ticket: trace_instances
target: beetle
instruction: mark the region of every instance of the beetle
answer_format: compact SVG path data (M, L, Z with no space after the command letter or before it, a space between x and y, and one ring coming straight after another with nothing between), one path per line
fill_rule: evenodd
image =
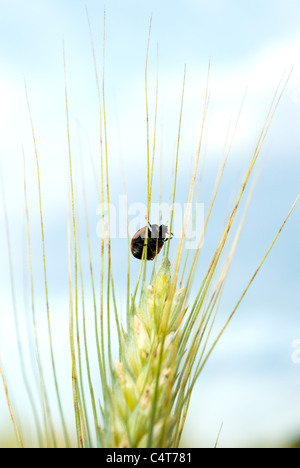
M162 248L165 242L169 239L168 234L168 227L164 225L159 225L155 224L151 225L149 222L149 227L145 226L136 232L133 237L131 241L131 251L134 257L138 259L142 259L143 250L145 243L146 233L148 228L147 256L147 260L153 260ZM173 235L171 232L170 239Z

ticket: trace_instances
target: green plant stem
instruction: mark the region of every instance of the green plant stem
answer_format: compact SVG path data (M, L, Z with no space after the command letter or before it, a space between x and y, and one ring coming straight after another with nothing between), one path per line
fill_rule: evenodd
M44 228L43 215L42 204L41 185L39 163L38 155L33 124L29 102L26 84L25 82L25 91L30 122L32 133L37 171L38 190L39 200L40 221L42 241L43 257L44 282L45 288L46 310L47 314L48 334L49 339L52 370L54 381L56 394L59 410L62 425L66 444L68 448L70 444L62 407L58 384L55 364L53 346L52 341L52 337L50 316L49 297L48 290L47 271L46 264L45 241ZM54 444L56 444L55 439L53 439Z

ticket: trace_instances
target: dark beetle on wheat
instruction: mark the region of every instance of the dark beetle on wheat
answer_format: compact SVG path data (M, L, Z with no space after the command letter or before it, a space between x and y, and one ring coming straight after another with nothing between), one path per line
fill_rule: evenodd
M164 245L165 241L169 239L168 234L168 227L164 225L159 225L155 224L151 225L149 222L149 227L146 226L137 231L134 235L131 241L131 251L134 256L138 259L142 259L143 249L145 244L147 228L148 229L147 250L147 260L153 260L160 251ZM172 232L169 238L172 238Z

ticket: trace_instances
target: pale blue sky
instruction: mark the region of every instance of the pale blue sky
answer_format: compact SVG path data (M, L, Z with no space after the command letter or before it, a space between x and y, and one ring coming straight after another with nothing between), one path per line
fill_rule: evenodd
M180 156L178 202L184 201L199 137L208 62L211 58L210 84L211 98L203 149L206 156L206 169L200 201L208 205L230 118L235 120L246 89L247 94L228 165L206 239L200 274L209 260L225 219L232 192L238 189L245 166L253 151L276 87L283 73L293 67L293 71L264 145L259 166L259 179L224 296L222 318L229 314L300 190L300 30L300 5L298 1L216 1L129 1L106 1L106 95L112 200L116 203L123 190L119 164L123 166L129 202L146 202L146 144L144 70L149 21L152 14L152 25L149 64L149 93L151 133L152 137L157 45L159 52L159 89L157 155L163 157L164 196L167 200L176 145L183 72L186 63L187 70ZM88 8L100 71L101 67L104 2L100 1L58 0L0 0L0 164L7 200L20 311L23 303L23 260L24 220L22 143L25 151L36 271L41 271L41 254L34 157L24 89L24 78L27 84L40 159L45 215L46 243L53 319L64 322L67 276L67 148L62 50L63 38L65 44L72 147L75 169L80 174L78 159L80 154L84 156L94 256L98 251L96 232L98 202L90 162L90 154L98 161L98 120L97 97L85 3ZM300 252L299 247L300 219L299 206L281 236L263 270L242 304L239 313L208 363L195 393L188 429L197 427L192 444L213 445L221 423L224 423L220 445L280 442L300 432L300 366L291 362L291 343L300 336ZM18 382L17 363L11 371L10 360L16 350L12 340L7 338L13 332L6 247L0 253L0 355L9 376ZM115 239L113 245L117 287L124 291L120 263L126 265L126 242ZM5 247L5 232L1 207L0 216L0 242ZM36 286L37 301L42 300L42 283L37 273ZM68 354L68 344L57 338L57 354L62 349ZM132 279L137 274L139 263L132 257ZM159 160L155 172L156 190L159 185ZM1 402L4 394L0 385Z

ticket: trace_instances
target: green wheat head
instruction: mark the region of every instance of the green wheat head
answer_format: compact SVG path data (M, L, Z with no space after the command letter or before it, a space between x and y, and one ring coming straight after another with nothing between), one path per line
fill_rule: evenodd
M165 243L163 253L151 263L152 274L149 282L147 274L149 264L146 260L147 240L134 291L130 291L130 240L128 236L128 258L127 273L126 323L121 323L117 303L118 294L114 283L109 212L107 234L101 241L100 284L95 284L94 273L95 260L91 255L90 230L84 189L82 194L85 210L86 237L94 308L94 337L88 336L86 328L85 283L83 272L76 192L73 174L72 145L70 136L67 85L67 65L64 53L66 115L70 182L69 217L69 336L72 363L72 385L76 441L72 441L72 423L66 420L58 381L52 341L51 311L48 297L47 260L44 233L42 183L40 177L39 160L28 94L26 89L27 101L33 139L37 173L43 253L43 270L45 286L45 300L53 379L63 432L65 446L92 447L178 447L184 426L194 386L205 364L268 255L300 196L295 201L266 253L221 329L216 331L214 326L222 294L254 186L245 194L264 140L288 79L279 83L239 191L206 273L198 284L195 296L190 294L205 234L229 154L234 134L226 141L211 200L206 216L203 234L197 249L192 254L186 248L189 221L194 215L195 194L199 193L198 176L201 169L200 154L209 101L209 64L208 69L199 142L187 200L189 207L185 213L177 251L170 258L170 240ZM25 178L24 185L31 287L32 313L36 358L40 387L41 417L32 401L40 446L55 447L59 445L57 431L54 423L41 362L35 313L34 290L34 274L31 257L30 221ZM98 78L96 57L91 31L91 46L94 62L100 121L99 136L101 172L95 180L99 203L110 202L110 180L106 120L105 83L105 25L104 21L103 60L102 80ZM147 223L150 218L150 211L155 157L158 84L157 79L153 141L150 141L148 101L148 58L151 28L150 24L146 56L145 83L147 142ZM184 70L173 181L170 193L170 203L175 201L186 70ZM95 339L101 386L101 401L98 400L99 389L94 388L88 342ZM22 425L15 417L2 365L0 360L0 372L10 413L16 433L19 446L23 447ZM118 358L113 355L111 340L113 323L117 331L119 350ZM242 210L242 217L233 237L229 237L236 214ZM11 250L9 238L8 221L6 217L8 248L9 256ZM174 212L170 212L169 233L172 229ZM240 209L240 201L247 196L245 208ZM95 300L100 289L100 304ZM102 226L104 231L104 213L102 213ZM212 340L212 329L216 334Z

